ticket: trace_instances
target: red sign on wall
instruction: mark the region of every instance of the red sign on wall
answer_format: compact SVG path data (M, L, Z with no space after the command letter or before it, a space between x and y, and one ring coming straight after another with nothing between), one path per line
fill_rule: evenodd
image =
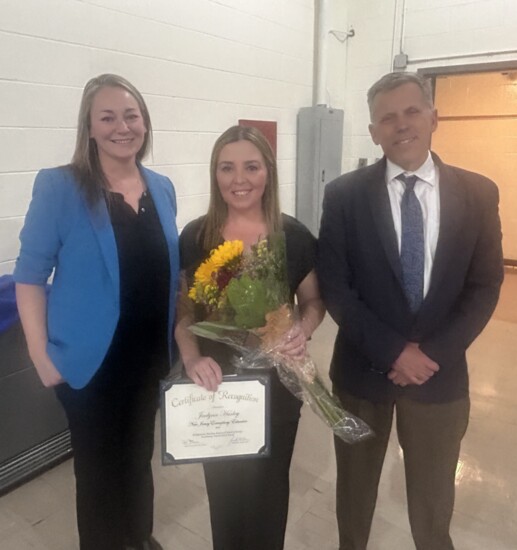
M241 126L245 126L252 127L256 128L262 132L269 142L274 153L276 158L277 148L277 121L250 120L244 119L239 119L238 124Z

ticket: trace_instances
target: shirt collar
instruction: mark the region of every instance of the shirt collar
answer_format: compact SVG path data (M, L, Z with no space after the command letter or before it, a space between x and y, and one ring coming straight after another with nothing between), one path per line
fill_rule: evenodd
M406 175L415 175L422 181L432 186L435 186L437 182L436 173L436 168L431 153L428 151L428 156L425 162L416 170L412 172L408 172L387 158L386 175L386 183L388 184L398 177L402 172Z

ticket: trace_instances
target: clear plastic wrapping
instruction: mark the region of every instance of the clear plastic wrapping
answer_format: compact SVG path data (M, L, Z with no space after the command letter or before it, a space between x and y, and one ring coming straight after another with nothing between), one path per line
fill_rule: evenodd
M278 234L256 244L249 253L244 253L241 241L226 242L213 252L195 273L194 282L189 291L189 298L206 309L205 320L191 325L190 330L198 336L224 343L239 351L235 366L242 369L275 368L281 381L290 392L305 403L345 442L354 443L371 436L373 432L364 421L344 410L338 399L329 392L318 374L316 365L307 352L296 357L279 352L282 346L296 322L294 310L289 302L284 235Z

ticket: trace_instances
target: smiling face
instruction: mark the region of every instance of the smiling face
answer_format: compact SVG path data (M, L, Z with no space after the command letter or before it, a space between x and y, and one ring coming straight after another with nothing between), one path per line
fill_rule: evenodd
M420 88L414 83L405 83L391 90L379 93L373 98L371 113L372 121L369 128L372 139L374 143L381 146L387 158L402 168L407 171L415 171L424 163L427 158L430 147L432 134L437 126L437 112L427 102Z
M217 162L216 173L217 184L222 197L229 210L244 211L262 210L262 198L267 184L268 174L264 159L258 148L248 140L240 140L226 145L221 149Z
M96 143L101 163L108 160L129 161L134 161L138 152L142 148L147 130L137 101L130 92L120 87L107 86L100 89L94 97L90 113L90 136Z

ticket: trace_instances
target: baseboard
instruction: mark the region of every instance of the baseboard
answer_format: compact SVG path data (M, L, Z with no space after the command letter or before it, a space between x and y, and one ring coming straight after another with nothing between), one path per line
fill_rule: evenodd
M70 432L66 430L31 448L7 460L0 464L0 495L10 490L47 469L60 462L72 454L70 439Z

